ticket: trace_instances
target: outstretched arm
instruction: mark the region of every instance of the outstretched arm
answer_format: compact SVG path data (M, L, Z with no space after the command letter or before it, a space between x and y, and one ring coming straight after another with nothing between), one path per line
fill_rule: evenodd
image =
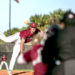
M20 52L22 56L23 54L23 48L25 40L23 37L21 40L20 48Z

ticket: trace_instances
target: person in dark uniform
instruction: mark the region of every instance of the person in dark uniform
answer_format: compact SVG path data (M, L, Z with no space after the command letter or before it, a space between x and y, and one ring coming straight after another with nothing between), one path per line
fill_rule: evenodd
M75 75L75 70L74 72L75 68L75 32L74 34L75 30L75 13L74 13L70 11L66 12L63 16L63 17L60 22L62 22L59 24L61 24L63 28L62 29L58 29L54 28L56 29L52 28L55 30L53 30L54 34L46 40L45 45L41 54L42 54L42 59L44 63L48 63L48 72L44 75ZM49 33L48 35L50 35Z

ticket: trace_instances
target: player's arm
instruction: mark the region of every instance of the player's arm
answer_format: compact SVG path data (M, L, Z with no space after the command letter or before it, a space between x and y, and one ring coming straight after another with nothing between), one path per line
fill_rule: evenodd
M23 54L24 55L19 55L19 57L17 59L17 63L20 64L25 64L31 61L31 55L30 57L31 51L32 50L28 50L28 51Z
M25 40L23 37L21 40L20 48L20 52L23 56L23 48Z

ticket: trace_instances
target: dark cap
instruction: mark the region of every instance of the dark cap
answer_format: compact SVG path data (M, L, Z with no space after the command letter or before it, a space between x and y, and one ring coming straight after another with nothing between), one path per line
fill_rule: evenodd
M74 13L70 11L66 12L63 16L64 17L60 20L60 24L62 22L64 22L65 25L75 25L75 13Z

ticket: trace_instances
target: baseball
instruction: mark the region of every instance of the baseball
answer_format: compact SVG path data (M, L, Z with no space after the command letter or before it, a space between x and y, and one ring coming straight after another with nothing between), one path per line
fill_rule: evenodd
M25 24L28 24L28 20L26 18L24 21Z

